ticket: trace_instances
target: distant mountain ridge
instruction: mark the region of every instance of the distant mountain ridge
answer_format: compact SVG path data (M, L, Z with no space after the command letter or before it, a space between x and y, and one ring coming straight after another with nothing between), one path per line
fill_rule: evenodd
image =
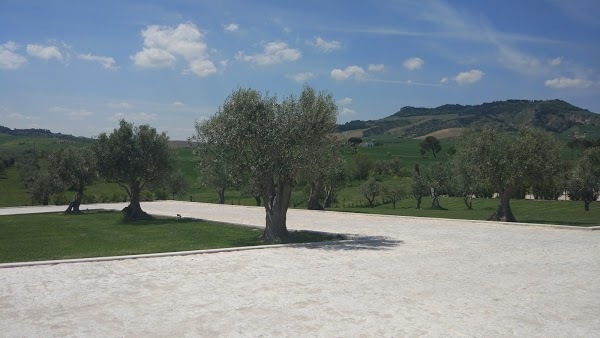
M525 126L537 127L565 137L579 137L586 134L592 137L600 137L600 114L596 114L561 100L508 100L472 105L448 104L433 108L404 107L392 115L378 120L372 120L366 121L356 120L337 126L338 132L358 131L362 130L363 136L367 137L372 135L391 134L403 137L420 137L434 133L444 134L444 131L454 131L444 135L453 136L463 128L474 127L491 126L506 131L515 131Z
M54 133L49 130L45 129L37 129L33 128L25 129L16 129L18 128L13 129L0 125L0 133L9 134L7 135L16 136L40 137L57 138L64 139L81 140L79 141L87 140L91 140L85 137L80 137L67 134L58 133Z

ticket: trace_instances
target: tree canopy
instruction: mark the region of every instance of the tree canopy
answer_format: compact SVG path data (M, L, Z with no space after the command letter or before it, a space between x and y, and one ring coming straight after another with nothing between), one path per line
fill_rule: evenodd
M569 183L569 187L572 199L576 200L580 200L584 202L585 211L589 211L589 206L592 201L596 201L600 194L600 147L594 147L584 151L581 158L577 161Z
M470 173L472 179L476 181L479 186L491 185L499 195L499 206L489 220L508 221L517 221L510 207L510 199L516 190L526 186L530 186L532 182L547 179L553 177L559 173L561 166L559 141L551 134L541 130L528 128L524 129L517 135L502 133L494 129L487 128L480 130L468 130L462 136L457 147L457 151L452 160Z
M49 168L52 175L57 178L59 183L67 189L75 192L75 196L67 208L66 213L80 213L79 209L84 193L85 188L96 180L97 176L97 164L96 157L92 150L88 148L73 148L73 147L56 151L49 157Z
M440 152L442 148L440 141L436 137L432 136L427 136L420 144L421 149L421 153L422 155L429 151L434 155L432 156L436 157L436 153Z
M201 123L196 124L197 134L196 138L202 143L223 149L223 159L228 176L237 182L252 182L263 197L266 214L266 226L262 237L271 242L287 238L286 214L290 201L292 188L296 179L302 177L307 181L321 161L321 156L330 153L325 150L336 141L329 136L335 129L337 108L331 95L324 92L317 93L314 89L306 86L298 97L291 95L278 102L276 98L267 94L263 95L256 90L239 88L226 98L222 106L213 117Z
M126 191L130 199L130 204L124 211L125 218L133 220L149 216L140 208L140 192L149 184L158 184L168 179L175 170L176 158L173 150L169 144L169 139L165 132L158 134L156 129L147 125L134 126L122 119L119 123L119 128L114 130L111 134L101 133L95 143L94 148L98 161L99 174L108 181L117 183Z

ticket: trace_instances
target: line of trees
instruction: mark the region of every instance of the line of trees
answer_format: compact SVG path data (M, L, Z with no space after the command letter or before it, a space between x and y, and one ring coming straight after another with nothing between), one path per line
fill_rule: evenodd
M522 130L517 134L504 133L492 128L467 130L460 138L453 151L448 153L450 159L449 163L434 163L425 167L415 165L407 192L399 195L401 199L411 195L415 198L417 210L421 208L423 197L430 196L432 209L444 209L440 201L440 195L461 196L467 209L473 209L473 196L490 198L496 193L498 197L498 206L489 219L499 221L517 221L510 205L510 200L515 197L524 198L527 192L531 190L537 198L556 199L566 190L572 200L583 200L585 210L589 210L590 203L598 199L600 191L600 147L589 147L582 153L581 157L570 166L560 158L561 144L552 134L538 129L527 128ZM352 176L365 181L358 190L371 207L375 207L375 198L381 196L384 202L391 202L395 208L396 198L384 195L386 182L378 182L371 174L378 175L372 163L366 174ZM368 157L363 158L355 157L354 164L368 162ZM440 145L433 148L441 149Z
M99 180L116 183L124 189L130 203L123 211L125 220L133 220L150 217L140 207L141 195L144 189L163 190L176 194L187 189L187 180L176 166L176 156L165 133L160 133L148 125L136 126L122 119L111 134L101 133L90 147L77 148L73 147L57 150L48 156L46 168L41 167L37 154L33 151L27 151L12 159L16 166L18 173L28 192L32 203L47 205L52 195L67 191L74 192L74 197L69 203L65 213L79 213L86 189Z

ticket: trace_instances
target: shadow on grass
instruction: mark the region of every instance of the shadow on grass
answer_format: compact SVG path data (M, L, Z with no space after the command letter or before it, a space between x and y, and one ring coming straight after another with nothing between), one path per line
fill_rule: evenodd
M309 243L300 247L311 249L319 249L333 251L378 250L388 250L394 247L396 247L404 243L404 241L380 236L362 236L360 237L355 237L349 240L342 240L334 242L320 243Z

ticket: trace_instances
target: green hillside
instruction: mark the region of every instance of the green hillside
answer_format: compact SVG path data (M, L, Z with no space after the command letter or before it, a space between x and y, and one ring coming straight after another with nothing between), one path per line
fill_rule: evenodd
M364 137L388 134L403 137L414 138L433 133L440 133L451 129L452 133L446 133L445 137L456 136L462 128L473 127L492 126L504 131L515 131L525 126L537 127L556 134L563 139L577 137L596 138L600 137L600 115L570 104L561 100L508 100L474 105L468 105L448 104L433 108L404 107L397 112L383 119L366 121L355 120L338 126L338 132L362 131Z

